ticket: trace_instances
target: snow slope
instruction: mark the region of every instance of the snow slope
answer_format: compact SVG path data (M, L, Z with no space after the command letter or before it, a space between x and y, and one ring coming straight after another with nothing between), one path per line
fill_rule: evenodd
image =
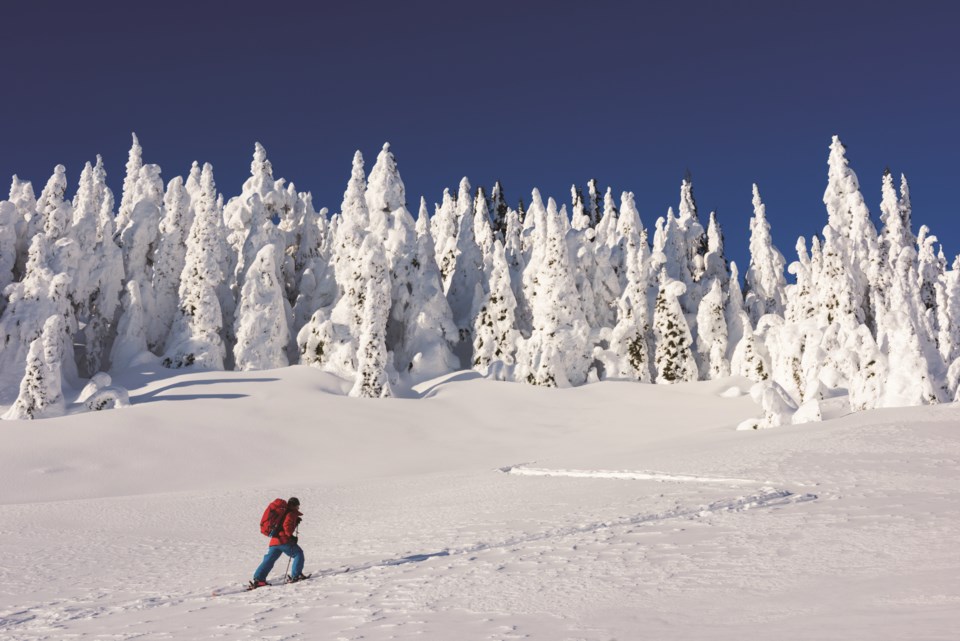
M954 405L865 412L819 423L758 431L735 431L736 424L758 413L743 379L665 386L609 382L562 390L488 381L463 372L419 386L410 399L347 399L348 384L311 368L187 374L166 378L148 368L115 378L131 390L132 408L39 421L3 423L0 461L0 638L7 639L738 639L956 639L960 624L960 410ZM257 522L269 499L299 495L305 516L300 532L309 570L330 573L305 583L237 594L266 549ZM279 578L286 564L282 558L271 576Z

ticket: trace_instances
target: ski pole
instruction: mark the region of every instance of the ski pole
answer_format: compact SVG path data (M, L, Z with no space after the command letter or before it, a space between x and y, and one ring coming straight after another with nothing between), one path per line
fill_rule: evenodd
M292 560L292 556L288 556L288 560L287 569L286 569L284 574L285 578L289 578L289 571ZM295 534L293 535L298 537L299 527L299 523L298 523L294 533Z

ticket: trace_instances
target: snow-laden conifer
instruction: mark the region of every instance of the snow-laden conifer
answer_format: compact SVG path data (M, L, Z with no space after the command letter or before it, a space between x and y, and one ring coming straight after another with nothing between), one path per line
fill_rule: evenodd
M457 203L457 215L458 225L456 243L457 253L453 273L447 286L446 292L455 323L460 333L461 341L465 341L467 346L472 344L471 332L473 327L474 311L474 299L477 285L484 287L483 270L483 256L476 240L474 224L475 217L474 204L469 181L465 177L461 180Z
M124 270L127 281L136 280L140 288L140 298L142 302L146 321L148 346L159 349L161 328L154 320L157 313L153 284L155 255L160 236L159 226L164 214L163 205L164 190L159 166L151 164L141 166L131 197L132 207L124 227L118 229L118 239L123 252Z
M186 241L192 225L194 213L190 206L190 197L185 188L182 177L177 176L168 183L164 199L164 215L159 224L160 236L155 254L154 267L155 314L149 319L148 340L153 349L161 349L165 344L177 312L179 300L179 291L180 279L186 255Z
M448 291L455 269L457 254L457 235L458 225L456 209L456 201L446 188L443 193L442 202L436 209L435 214L431 221L431 232L436 252L435 260L440 270L444 291Z
M390 364L386 343L386 327L390 309L390 286L387 271L388 267L383 248L378 237L371 233L364 241L361 251L364 269L365 290L363 300L363 315L357 349L357 371L355 383L349 394L354 397L379 398L393 396L389 379Z
M785 293L786 283L784 275L784 267L785 261L782 255L773 244L769 223L766 218L765 206L761 199L757 185L753 184L753 206L754 214L750 222L750 263L745 274L746 290L745 305L754 324L765 314L769 313L783 316L785 312Z
M872 319L875 313L870 309L869 290L872 280L869 266L872 257L877 250L877 231L870 220L869 213L859 188L859 182L846 157L846 151L838 136L833 136L828 163L828 182L823 199L828 215L828 226L835 232L829 242L832 255L827 255L827 233L824 229L825 242L824 247L825 257L828 261L834 256L839 256L846 261L846 280L850 286L851 303L860 322ZM825 275L829 279L833 268L828 263ZM825 313L821 303L821 316Z
M719 279L713 279L709 288L701 300L697 315L697 336L696 343L700 358L702 379L711 380L724 377L730 375L730 366L726 356L728 348L727 327L724 310L724 297Z
M369 229L370 217L365 198L366 180L362 155L358 150L354 156L351 174L341 205L340 222L337 228L331 256L340 293L339 299L333 312L333 320L345 327L349 335L355 338L359 336L361 323L363 318L363 299L366 282L363 276L364 267L362 263L361 248ZM353 362L353 356L348 356L347 361Z
M196 214L187 239L187 250L179 287L179 308L168 339L163 366L176 368L194 365L203 369L223 369L225 350L221 334L224 320L217 294L217 286L222 280L221 261L224 250L224 228L221 210L218 202L212 168L207 162L202 169L201 189L196 207Z
M938 306L939 324L938 345L940 353L946 364L952 364L960 355L960 255L954 259L952 268L944 273L938 284Z
M482 187L479 187L475 202L475 212L473 225L476 244L479 248L484 261L492 253L495 236L494 230L491 223L488 202Z
M763 342L758 340L752 328L746 312L741 312L740 326L743 328L741 337L734 349L730 362L731 374L738 376L743 376L757 382L767 380L770 376L770 369L769 360L765 351Z
M584 196L582 192L576 185L571 185L572 212L571 223L572 228L578 231L581 231L591 226L591 220L584 201Z
M709 283L713 280L719 281L722 291L727 292L730 275L730 267L724 251L724 236L715 212L711 212L707 230L707 251L703 258L704 270L702 281L708 284L704 290L705 294L710 287Z
M317 309L297 334L300 362L320 368L345 378L356 376L358 342L364 317L364 299L366 288L368 266L364 264L365 256L362 249L369 234L370 216L366 199L366 179L362 155L358 150L354 155L351 172L341 206L341 211L332 221L330 233L334 239L330 248L332 265L338 289L337 297L332 307L325 306ZM379 245L382 252L382 239Z
M285 352L291 337L286 319L284 289L278 278L278 271L276 262L277 248L274 244L266 244L258 252L245 277L236 317L234 357L236 369L244 371L248 370L273 369L290 365Z
M730 275L724 310L725 321L727 326L728 347L727 354L728 360L732 358L732 353L746 331L752 331L752 326L743 326L743 320L746 316L748 323L750 318L744 313L744 300L740 286L739 271L736 263L732 261L730 265Z
M652 331L649 313L649 279L642 255L646 242L641 245L627 245L625 261L625 287L617 303L617 314L616 323L609 335L609 346L606 350L598 346L594 350L594 357L602 363L605 378L621 378L646 383L652 382L652 370L651 345Z
M52 316L59 316L64 322L61 326L65 334L64 345L70 345L69 337L77 330L75 316L69 296L71 284L70 274L56 272L55 246L45 234L39 233L33 237L23 279L7 287L8 302L0 321L0 373L16 378L22 374L27 351L30 345L41 333L45 320ZM76 377L76 368L72 348L62 358L65 377L72 382Z
M915 250L907 246L897 258L884 327L889 328L886 337L889 374L883 394L878 405L882 407L908 406L935 403L946 400L946 367L934 343L930 337L923 310L924 305L916 285L918 281Z
M6 304L6 299L2 292L14 279L15 264L17 256L17 244L18 240L16 227L18 212L16 206L8 201L0 201L0 315Z
M112 196L105 184L106 175L99 156L95 167L86 162L73 203L73 221L69 231L78 255L75 260L70 260L71 290L69 295L77 322L83 326L84 345L78 365L83 376L92 376L98 372L105 357L104 348L113 321L123 275L122 258L112 238ZM60 261L65 260L64 252L66 248L61 242ZM111 225L104 237L104 224Z
M416 236L414 256L411 264L409 305L403 310L403 334L395 358L398 372L407 374L413 380L425 380L459 368L460 364L450 347L460 339L443 288L440 272L435 259L435 250L429 224L426 202L422 198L419 214L415 227Z
M515 318L516 303L510 283L510 274L502 243L498 239L494 244L491 252L486 258L484 267L489 285L489 291L484 297L474 322L473 335L473 368L485 373L493 362L499 361L508 366L515 363L516 344L519 334L515 327L516 323Z
M135 203L136 185L140 178L140 171L143 166L142 153L142 148L135 133L132 133L132 144L128 154L128 158L117 218L115 226L118 232L124 229L129 223Z
M667 384L693 381L697 380L697 365L692 354L693 344L691 333L679 301L686 289L684 283L666 278L662 279L654 313L654 330L656 338L655 361L657 383Z
M852 411L861 411L875 408L883 394L889 374L887 363L887 357L883 354L866 325L860 325L847 334L844 348L845 356L853 366L848 385L850 407Z
M641 248L641 234L643 229L639 214L634 201L634 194L630 192L623 192L621 196L621 203L615 231L615 241L610 243L612 249L611 260L619 276L620 287L621 291L626 286L627 272L630 268L627 263L631 247L636 249L636 259L642 262L646 259L647 247Z
M516 313L516 328L523 336L529 336L532 325L532 320L529 303L524 297L523 282L523 276L526 266L522 245L522 228L519 213L515 210L509 209L507 215L506 230L504 234L504 244L505 256L510 273L510 282L517 305Z
M23 278L30 242L32 238L31 232L32 226L37 218L37 203L31 181L22 181L15 174L12 178L8 201L16 207L15 224L17 239L15 266L13 270L14 276L13 280L18 281Z
M676 223L683 240L680 250L683 255L679 272L679 276L688 289L681 298L681 304L687 313L695 314L703 294L700 284L704 271L704 256L707 251L707 239L705 231L699 220L693 190L692 177L688 171L681 184L680 200Z
M30 343L26 359L25 375L21 382L17 398L2 418L6 420L26 420L59 416L65 412L65 405L62 386L61 363L65 346L64 341L64 322L62 316L52 315L44 322L41 334Z
M336 299L338 292L337 285L329 258L329 227L327 219L328 210L324 207L318 212L314 211L311 193L301 193L299 196L301 217L298 246L295 256L295 267L297 275L297 295L293 309L295 337L317 309L332 306Z
M122 305L123 311L120 317L117 330L117 335L111 350L111 364L114 369L125 369L136 364L141 357L148 351L147 330L147 320L140 295L139 283L133 279L126 283Z
M37 202L37 210L36 227L32 233L43 233L53 243L65 235L72 220L72 204L65 199L67 187L66 171L64 165L57 165L42 192Z
M596 232L598 241L610 248L617 244L618 239L615 233L617 225L618 213L612 191L612 188L608 188L603 197L602 213L596 227ZM611 266L619 277L620 270L621 266L614 261L612 255L611 260Z
M595 178L588 181L588 195L587 208L591 226L596 227L600 222L603 212L603 205L599 187Z
M504 240L507 226L507 215L509 208L503 192L503 188L500 181L496 181L491 191L490 206L490 212L493 219L492 225L495 235L502 241Z
M532 330L530 338L519 341L517 360L517 378L532 384L555 387L579 385L585 382L590 363L589 343L589 330L577 294L565 237L560 217L566 215L565 209L558 213L554 200L550 198L543 214L536 214L546 228L541 241L535 242L532 259L524 273L525 291L531 291ZM530 207L532 212L541 207L541 203ZM534 192L536 203L538 193Z

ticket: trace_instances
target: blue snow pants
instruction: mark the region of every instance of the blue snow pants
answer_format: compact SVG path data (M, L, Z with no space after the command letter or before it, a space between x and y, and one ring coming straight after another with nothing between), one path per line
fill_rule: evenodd
M280 545L270 546L260 565L255 572L253 577L254 581L266 581L267 577L272 569L275 563L283 553L293 559L292 563L291 576L296 577L302 574L304 562L304 554L302 549L296 543L288 543Z

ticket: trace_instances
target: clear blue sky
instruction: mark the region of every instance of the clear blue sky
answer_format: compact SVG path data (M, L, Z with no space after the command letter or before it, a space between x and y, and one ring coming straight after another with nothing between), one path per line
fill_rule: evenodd
M361 149L370 167L383 141L392 142L414 211L421 193L432 203L465 174L475 186L501 180L512 203L534 188L567 202L570 186L596 176L601 185L634 192L646 227L678 201L679 181L689 167L702 219L717 209L731 256L745 267L752 182L759 183L778 246L790 262L797 236L818 232L827 219L821 201L831 134L840 133L875 218L883 168L906 173L911 184L915 223L929 223L951 256L960 251L956 180L960 172L960 37L960 2L834 2L485 2L121 3L6 3L0 11L4 32L0 42L0 181L16 173L40 190L57 162L66 165L73 189L84 161L103 154L113 189L119 193L131 130L139 133L146 161L161 164L165 180L187 172L193 159L212 162L218 186L229 197L239 192L256 140L265 144L276 174L313 193L316 205L338 209L355 149Z

